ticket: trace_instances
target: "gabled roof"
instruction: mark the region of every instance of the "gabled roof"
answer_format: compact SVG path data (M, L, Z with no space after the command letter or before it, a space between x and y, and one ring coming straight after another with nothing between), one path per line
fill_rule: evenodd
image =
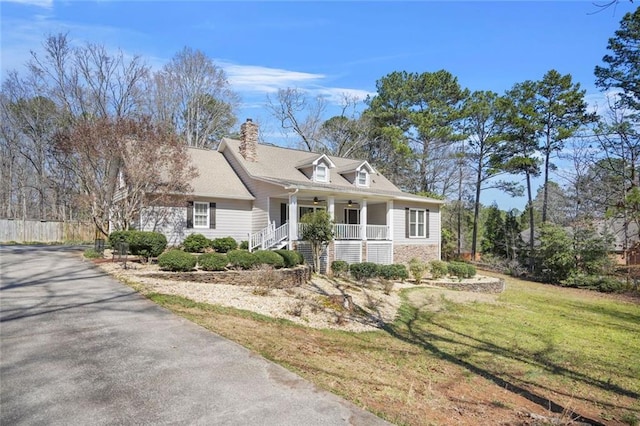
M228 162L220 152L207 149L193 148L191 147L187 149L193 165L197 168L199 175L190 182L193 190L192 195L203 197L224 198L230 199L249 200L255 199L239 178Z
M343 168L336 170L339 174L344 174L362 171L360 170L365 169L370 173L375 173L375 169L366 161L362 161L354 167L354 164L351 164Z
M336 166L326 154L314 154L314 155L304 160L297 164L296 168L301 169L299 168L304 168L314 166L318 164L323 160L331 168L335 168Z
M239 152L240 140L224 138L220 144L218 150L234 157L235 161L253 178L281 186L286 189L308 189L331 192L339 192L347 194L372 195L382 195L393 199L426 202L443 205L443 201L415 195L403 192L381 174L375 172L367 162L362 160L356 160L263 144L258 144L256 148L256 161L247 161ZM331 173L330 182L326 183L315 182L304 174L300 169L301 165L308 164L325 157L335 165L335 170ZM341 175L362 167L366 164L371 170L370 183L369 187L358 187Z

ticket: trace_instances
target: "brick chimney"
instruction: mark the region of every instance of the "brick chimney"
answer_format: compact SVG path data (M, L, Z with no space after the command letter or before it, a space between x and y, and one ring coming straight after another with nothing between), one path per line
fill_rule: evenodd
M258 130L258 124L253 123L252 119L247 118L246 122L242 124L240 129L241 141L239 148L240 154L248 161L255 162L257 158Z

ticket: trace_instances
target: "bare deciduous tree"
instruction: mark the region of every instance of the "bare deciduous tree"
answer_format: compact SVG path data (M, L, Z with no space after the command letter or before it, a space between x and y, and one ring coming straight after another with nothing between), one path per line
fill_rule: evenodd
M321 147L321 127L324 121L324 115L327 105L326 100L321 97L310 98L302 89L295 88L279 89L275 99L267 95L267 107L275 118L280 121L282 129L287 132L291 131L299 137L301 145L308 151L318 151Z
M74 174L80 184L81 194L78 200L89 212L98 230L107 236L112 221L117 229L127 229L140 212L143 206L163 203L190 190L189 182L198 174L190 163L185 146L171 129L153 124L149 119L121 119L99 118L91 120L79 120L70 128L56 136L56 148L69 155L66 165Z
M159 121L171 124L177 133L184 138L188 146L201 147L213 147L222 137L227 135L236 121L234 110L238 103L238 97L231 89L224 71L202 52L185 47L171 59L162 70L154 74L150 85L152 97L148 109Z

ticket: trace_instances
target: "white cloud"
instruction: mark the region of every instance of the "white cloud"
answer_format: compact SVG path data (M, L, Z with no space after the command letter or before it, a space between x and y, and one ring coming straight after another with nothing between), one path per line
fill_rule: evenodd
M250 92L273 93L280 89L291 87L303 87L325 78L323 74L317 74L302 72L252 65L241 65L221 63L233 88L240 92Z
M44 8L49 9L51 9L53 5L53 0L3 0L4 2L15 3L26 5L35 6Z

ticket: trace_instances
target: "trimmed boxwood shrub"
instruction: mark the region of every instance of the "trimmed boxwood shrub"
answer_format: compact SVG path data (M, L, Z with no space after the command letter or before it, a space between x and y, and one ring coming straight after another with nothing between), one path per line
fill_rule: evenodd
M292 268L303 263L302 255L298 252L293 250L279 249L281 250L275 250L274 252L279 254L284 260L286 268Z
M197 262L200 269L207 271L220 271L225 270L228 263L227 255L223 254L217 253L206 253L200 256L199 255Z
M109 234L108 239L110 247L115 250L117 248L117 244L120 242L129 242L129 235L131 231L114 231Z
M379 269L379 265L371 262L363 262L361 263L354 263L349 266L349 270L353 278L359 281L364 281L368 279L376 277L378 274Z
M249 242L246 240L242 241L241 241L238 248L242 250L248 250L249 248Z
M226 253L230 251L238 248L238 244L234 238L230 237L223 237L221 238L217 238L211 241L211 247L217 252L222 253Z
M447 267L448 269L448 273L459 278L471 278L476 274L476 270L474 266L463 262L450 262Z
M429 262L429 268L433 279L438 279L444 277L448 272L448 266L446 262L438 260L434 260Z
M187 236L184 240L182 244L184 251L191 253L199 253L203 252L206 248L211 247L211 242L208 238L201 234L198 233L194 233Z
M279 254L274 251L266 250L259 250L252 253L258 260L258 264L269 265L275 268L281 268L285 266L285 261L283 257Z
M163 234L158 232L138 231L129 231L129 250L134 255L138 255L146 259L150 257L158 257L165 249L167 245L167 239Z
M331 263L331 270L334 275L339 277L344 275L345 273L349 271L349 265L346 261L340 260L336 260Z
M379 276L385 279L390 280L403 280L407 279L409 275L406 267L402 264L392 264L388 265L379 265Z
M227 253L227 258L231 266L236 268L245 269L251 269L258 264L258 259L254 254L244 250L232 250Z
M193 254L187 253L178 249L173 249L161 254L158 258L158 264L162 270L165 270L177 272L184 272L189 271L195 268L198 259Z

